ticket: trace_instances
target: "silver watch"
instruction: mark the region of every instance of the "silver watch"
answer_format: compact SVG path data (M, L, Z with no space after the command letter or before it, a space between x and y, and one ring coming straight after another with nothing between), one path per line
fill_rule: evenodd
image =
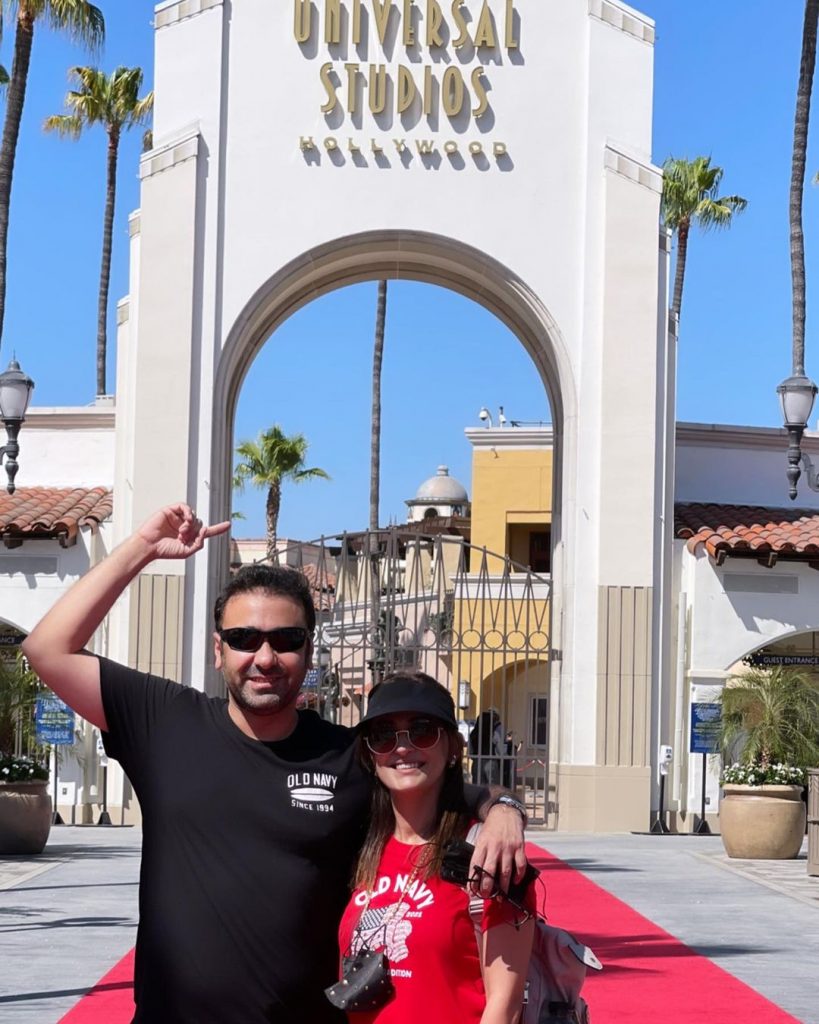
M508 794L502 794L493 799L489 808L499 804L510 807L518 812L522 816L524 827L528 821L528 817L525 805L519 800Z

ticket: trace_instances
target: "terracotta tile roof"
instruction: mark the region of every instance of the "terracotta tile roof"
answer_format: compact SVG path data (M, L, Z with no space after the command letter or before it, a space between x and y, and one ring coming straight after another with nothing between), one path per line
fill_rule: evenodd
M309 583L316 611L331 611L335 601L336 575L326 570L320 571L316 564L309 563L299 568Z
M680 503L675 506L675 538L687 540L687 549L693 553L701 543L709 555L720 564L728 557L755 557L772 566L779 557L819 563L819 509L777 508L757 506L696 503Z
M57 539L64 548L75 543L80 528L88 526L94 529L113 514L113 493L105 487L87 488L19 488L10 496L5 489L0 490L0 536L7 547L16 547L28 539Z

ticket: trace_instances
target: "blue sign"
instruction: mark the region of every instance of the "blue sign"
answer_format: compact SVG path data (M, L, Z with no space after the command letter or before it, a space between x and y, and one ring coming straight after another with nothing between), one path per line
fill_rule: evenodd
M75 720L75 713L61 700L55 696L37 697L35 708L35 738L37 743L52 745L70 745L74 744Z
M709 754L719 753L719 734L721 723L721 705L713 702L692 702L691 707L691 724L690 753Z
M303 689L314 690L318 689L321 678L321 670L318 668L312 668L307 671L302 687Z

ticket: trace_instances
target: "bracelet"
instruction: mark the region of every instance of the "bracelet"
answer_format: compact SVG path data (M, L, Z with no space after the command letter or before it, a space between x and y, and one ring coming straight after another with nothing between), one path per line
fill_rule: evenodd
M512 808L520 814L525 828L528 823L528 815L525 805L519 800L508 794L500 794L491 801L488 810L497 805L502 805Z

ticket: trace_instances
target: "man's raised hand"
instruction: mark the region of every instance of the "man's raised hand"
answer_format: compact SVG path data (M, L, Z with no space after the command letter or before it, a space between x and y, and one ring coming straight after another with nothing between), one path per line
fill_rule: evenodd
M190 506L184 503L177 503L156 511L138 530L137 535L150 546L153 559L181 559L189 557L203 548L206 539L225 533L230 527L230 520L210 526L204 525Z

